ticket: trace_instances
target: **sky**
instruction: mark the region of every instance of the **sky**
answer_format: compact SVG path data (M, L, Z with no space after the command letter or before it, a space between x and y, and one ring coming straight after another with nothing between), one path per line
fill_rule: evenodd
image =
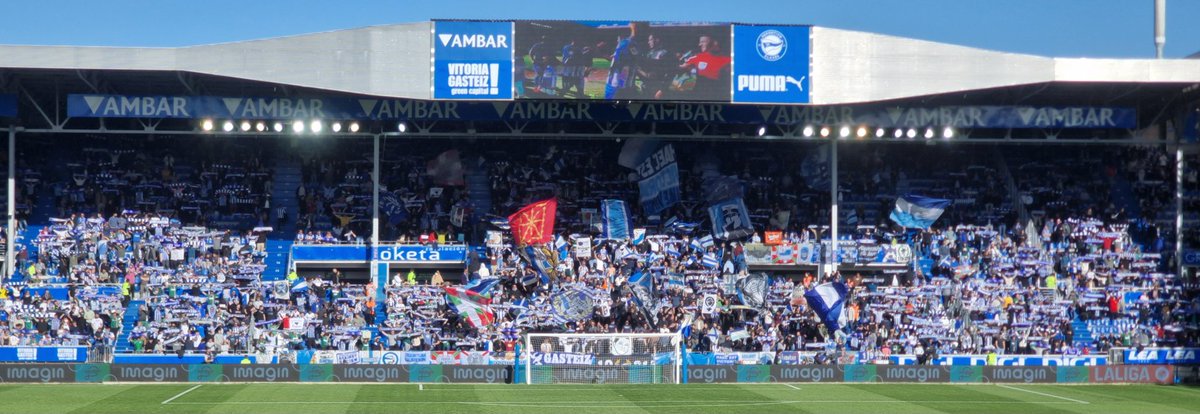
M6 2L0 25L0 44L104 46L169 47L240 41L377 25L445 19L541 19L574 20L587 19L805 24L878 33L1007 52L1059 57L1153 58L1153 0L766 0L517 0L513 1L479 0L346 0L330 1L211 0L197 1L159 0L13 0ZM1166 58L1180 58L1200 51L1200 0L1168 0Z

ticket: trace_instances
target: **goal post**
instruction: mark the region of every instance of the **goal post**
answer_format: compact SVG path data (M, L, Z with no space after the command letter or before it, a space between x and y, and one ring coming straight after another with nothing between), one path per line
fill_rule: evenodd
M551 334L530 333L525 335L522 357L526 384L545 384L658 383L677 384L681 382L682 361L681 348L681 337L678 333L576 334L559 333Z

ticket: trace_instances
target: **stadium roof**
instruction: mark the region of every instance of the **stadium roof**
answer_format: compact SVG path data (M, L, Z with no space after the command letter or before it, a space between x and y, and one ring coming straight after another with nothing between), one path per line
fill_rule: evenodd
M381 26L221 44L174 48L129 48L38 46L0 46L0 68L17 69L161 72L175 72L210 75L284 85L383 97L430 99L431 22ZM812 104L849 104L1043 83L1162 84L1186 84L1200 82L1200 61L1179 60L1054 58L993 51L869 33L818 27L813 28ZM119 75L107 76L120 81Z
M318 97L432 99L431 58L433 21L370 27L230 43L174 48L136 48L0 45L0 93L20 94L20 114L25 124L66 125L58 111L67 94L97 94L165 96ZM1200 60L1054 58L994 51L877 34L813 26L811 56L811 103L815 105L885 105L908 106L957 105L1123 106L1137 109L1140 128L1157 122L1163 113L1172 114L1200 100Z

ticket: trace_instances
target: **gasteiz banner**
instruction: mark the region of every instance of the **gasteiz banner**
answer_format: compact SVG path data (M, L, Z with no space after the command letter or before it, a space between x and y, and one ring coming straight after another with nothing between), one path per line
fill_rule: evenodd
M729 24L674 22L668 23L616 21L520 21L515 23L516 51L515 64L518 69L515 74L517 98L702 101L728 102L731 68Z
M512 69L513 39L511 22L489 22L435 21L434 26L433 98L438 99L505 100L512 98Z
M733 29L733 103L778 103L793 104L810 102L810 26L757 26L735 25Z

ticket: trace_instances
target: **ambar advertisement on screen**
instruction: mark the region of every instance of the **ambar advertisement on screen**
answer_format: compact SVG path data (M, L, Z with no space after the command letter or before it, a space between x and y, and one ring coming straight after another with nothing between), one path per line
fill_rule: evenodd
M506 100L512 98L512 22L435 21L434 26L434 45L433 94L435 99L459 99Z
M644 100L697 101L726 102L730 100L732 60L731 55L731 26L727 23L710 23L623 21L519 21L514 23L515 47L514 68L516 97L534 99Z

